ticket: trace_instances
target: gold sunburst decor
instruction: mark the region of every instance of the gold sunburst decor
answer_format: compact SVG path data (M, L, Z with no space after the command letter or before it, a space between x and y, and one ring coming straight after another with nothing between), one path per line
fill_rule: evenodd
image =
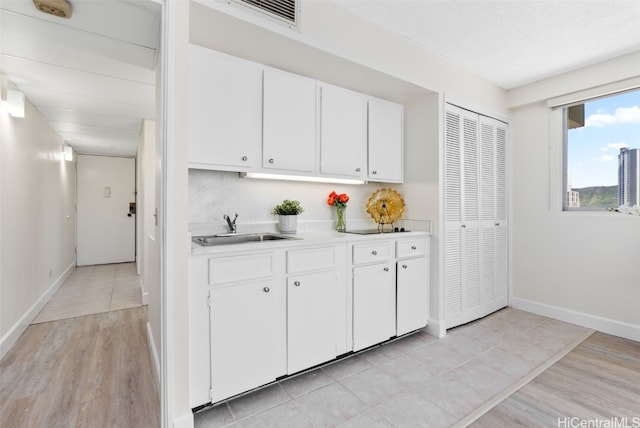
M367 203L367 212L371 215L378 225L391 224L395 223L403 215L405 206L404 202L400 194L396 191L392 189L380 189L372 194Z

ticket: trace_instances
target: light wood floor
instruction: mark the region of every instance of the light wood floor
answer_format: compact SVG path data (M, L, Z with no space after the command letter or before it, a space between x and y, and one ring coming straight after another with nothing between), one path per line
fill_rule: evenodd
M640 343L600 333L595 333L575 348L568 354L529 383L500 403L470 426L475 428L518 427L624 426L629 427L640 427Z
M157 386L146 338L146 320L145 307L135 308L31 325L13 347L0 362L0 427L155 427L160 425L160 410Z

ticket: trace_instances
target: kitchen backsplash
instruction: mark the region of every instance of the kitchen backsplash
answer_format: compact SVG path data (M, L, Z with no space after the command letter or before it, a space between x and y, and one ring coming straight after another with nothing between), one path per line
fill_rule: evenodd
M401 186L382 183L370 183L362 185L352 185L265 180L240 178L239 173L189 169L189 221L192 229L199 227L198 225L219 225L223 229L225 224L223 217L224 213L229 215L240 214L237 221L240 232L243 224L270 223L276 224L277 217L270 214L273 207L285 199L298 199L305 210L299 218L299 223L310 222L320 223L334 221L336 217L335 208L328 205L326 201L330 192L334 190L339 193L347 193L350 198L347 210L347 226L351 221L361 227L375 227L375 224L366 210L366 204L370 196L379 188L393 188L402 194ZM406 200L407 208L405 218L410 214L410 206Z

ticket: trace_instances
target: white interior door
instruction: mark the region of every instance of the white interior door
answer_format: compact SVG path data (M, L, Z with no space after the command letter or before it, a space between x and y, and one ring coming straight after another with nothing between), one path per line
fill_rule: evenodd
M126 262L135 261L135 214L130 213L130 203L135 202L135 158L125 158L101 156L79 155L77 166L77 229L77 266Z

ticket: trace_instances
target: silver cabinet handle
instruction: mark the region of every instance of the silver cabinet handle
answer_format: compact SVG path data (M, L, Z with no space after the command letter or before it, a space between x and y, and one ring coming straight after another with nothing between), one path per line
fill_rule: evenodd
M242 156L241 160L243 161L247 161L248 160L247 156Z
M273 164L274 163L274 159L272 158L271 157L268 161L268 163Z
M377 251L374 250L374 252L373 250L371 254L375 256L376 254L377 256Z
M387 268L386 266L383 270L386 272L390 271L389 270L388 266Z
M406 265L402 265L403 270L404 269L407 269L408 266Z
M360 172L361 170L361 168L356 168L356 172Z
M265 293L269 293L270 292L270 288L268 287L264 287L263 290Z
M415 246L411 246L412 251L413 250L416 250L418 248Z
M301 285L300 281L295 281L294 284L295 286L299 287Z
M376 175L377 173L376 169L375 171L374 169L372 172L373 175Z

